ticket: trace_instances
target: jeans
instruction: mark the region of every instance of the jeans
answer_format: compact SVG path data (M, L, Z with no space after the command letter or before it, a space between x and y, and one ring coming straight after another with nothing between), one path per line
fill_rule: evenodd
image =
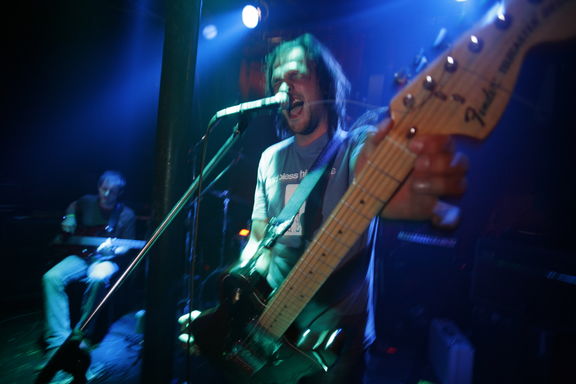
M111 278L118 269L116 265L111 263L114 267L105 275L94 279L87 276L89 265L86 260L75 255L70 255L57 264L44 274L42 282L43 284L45 312L45 331L44 335L47 345L47 349L58 347L64 342L71 332L69 304L69 299L65 289L71 282L86 282L87 284L82 301L80 324L84 322L99 300L104 296L105 290Z

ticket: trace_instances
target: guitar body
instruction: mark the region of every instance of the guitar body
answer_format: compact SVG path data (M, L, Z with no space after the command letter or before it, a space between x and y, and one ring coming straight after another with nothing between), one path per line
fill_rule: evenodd
M322 371L334 362L337 354L329 348L325 348L321 338L308 332L302 333L294 326L289 329L282 338L276 339L259 327L257 321L265 306L265 298L270 290L262 278L251 278L240 274L230 273L222 276L221 287L220 305L204 312L190 324L195 344L199 349L201 354L208 359L217 367L227 374L231 381L246 383L296 383L301 377ZM331 343L336 347L339 343Z
M76 237L97 237L105 236L105 231L104 226L92 226L79 228L72 234L66 232L62 232L52 241L52 246L57 247L58 253L63 256L76 255L88 259L94 252L97 246L88 245L83 243L71 240Z
M88 227L76 231L75 234L62 233L53 240L52 245L58 248L59 253L65 256L73 254L88 259L110 259L110 256L102 257L98 257L96 250L103 242L108 242L111 247L122 247L127 250L140 249L145 245L145 241L129 239L109 238L103 227Z

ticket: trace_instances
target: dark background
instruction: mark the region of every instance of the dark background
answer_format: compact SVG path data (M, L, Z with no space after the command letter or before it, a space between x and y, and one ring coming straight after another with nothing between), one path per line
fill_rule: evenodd
M453 232L442 232L425 223L387 222L382 232L383 243L377 263L380 346L421 343L433 317L450 317L469 335L479 352L479 377L489 377L492 365L501 362L500 356L514 361L504 370L544 374L565 361L568 343L574 340L574 284L551 279L550 271L575 276L574 215L575 122L572 91L576 82L576 51L574 43L537 49L526 58L514 95L494 132L481 143L459 138L457 147L470 157L469 193L456 202L463 210L462 224ZM161 1L101 1L18 1L2 25L0 167L0 255L3 266L0 297L3 308L40 307L40 277L56 261L46 246L58 231L63 208L84 193L95 193L97 176L106 169L117 169L126 174L129 184L124 199L139 214L139 237L148 234L154 170L154 147L165 12ZM200 29L210 22L217 25L220 33L213 41L200 37L197 66L194 134L197 141L215 110L243 101L263 97L259 72L263 56L280 39L311 31L335 53L353 85L349 106L350 122L371 107L386 105L399 88L394 82L395 72L416 73L416 61L423 56L430 60L441 51L432 46L441 28L447 28L446 44L470 26L493 2L440 0L332 1L268 0L267 17L259 28L249 31L238 25L242 2L207 0ZM198 246L198 282L213 283L205 278L220 265L233 260L242 241L235 233L248 224L259 153L275 140L270 116L255 116L243 140L226 161L236 163L202 201ZM225 140L234 121L224 122L210 138L209 156ZM223 236L223 191L231 192L226 232ZM199 148L192 143L181 143L189 148L189 161L194 162ZM422 245L425 238L437 241Z

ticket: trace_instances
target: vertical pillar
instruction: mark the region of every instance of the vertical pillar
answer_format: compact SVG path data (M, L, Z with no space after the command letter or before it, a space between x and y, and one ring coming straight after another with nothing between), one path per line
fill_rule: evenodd
M164 41L156 141L156 169L154 197L154 218L157 225L184 192L191 181L192 170L188 155L193 139L194 123L192 119L192 108L198 36L201 6L201 0L166 0L166 24ZM176 318L177 301L182 291L180 283L183 279L184 263L184 236L183 215L179 215L159 240L150 255L147 280L146 309L143 361L141 382L147 384L169 384L172 380L175 348L177 339Z

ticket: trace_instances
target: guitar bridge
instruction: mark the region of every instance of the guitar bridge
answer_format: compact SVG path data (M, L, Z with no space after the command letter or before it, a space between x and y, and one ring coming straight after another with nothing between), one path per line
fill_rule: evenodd
M246 346L239 342L233 346L231 352L225 355L225 358L233 363L251 375L261 369L267 362L267 358L260 356L257 352L246 347Z
M265 366L273 357L280 348L282 343L256 326L253 326L249 333L251 337L246 340L236 342L232 347L229 353L225 354L225 358L240 367L251 375L255 373Z

